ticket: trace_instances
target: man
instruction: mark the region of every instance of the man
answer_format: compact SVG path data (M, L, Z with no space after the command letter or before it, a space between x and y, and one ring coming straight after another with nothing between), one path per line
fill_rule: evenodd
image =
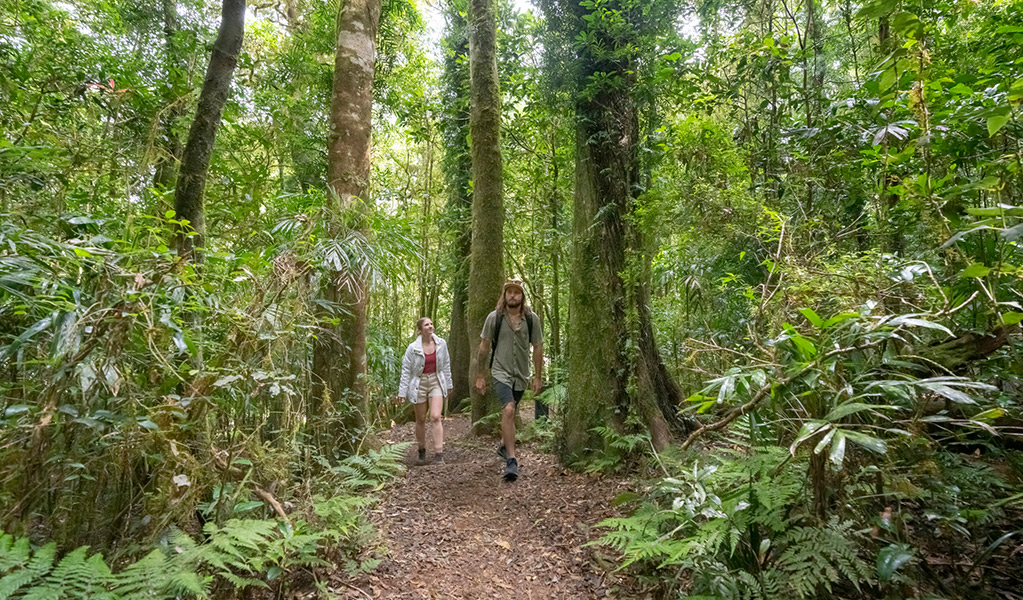
M508 280L504 285L496 309L487 316L482 330L478 354L475 385L481 395L487 391L483 365L488 364L492 340L496 339L491 366L496 394L502 405L501 431L503 443L498 452L506 461L504 476L505 481L516 481L518 474L518 466L515 452L515 413L529 379L529 348L531 344L533 369L532 390L535 396L542 390L542 368L543 364L542 325L539 318L525 304L524 292L521 280Z

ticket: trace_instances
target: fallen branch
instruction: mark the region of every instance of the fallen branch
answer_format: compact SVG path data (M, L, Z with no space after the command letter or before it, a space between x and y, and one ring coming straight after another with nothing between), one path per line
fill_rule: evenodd
M283 509L283 507L275 497L267 491L258 486L254 486L254 493L272 507L279 516L285 521L290 524L291 523L290 519Z

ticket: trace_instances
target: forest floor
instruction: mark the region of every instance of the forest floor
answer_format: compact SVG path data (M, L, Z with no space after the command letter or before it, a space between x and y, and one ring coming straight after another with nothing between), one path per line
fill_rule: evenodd
M614 565L594 546L584 546L601 535L594 525L616 513L611 500L631 485L627 480L589 476L563 469L554 457L527 443L517 448L520 476L515 483L502 481L503 461L496 455L497 437L471 435L469 417L456 415L444 421L445 463L415 466L414 423L394 427L384 435L389 442L413 441L406 458L408 469L403 480L390 487L371 515L387 550L377 570L332 586L342 598L407 600L420 599L509 599L522 600L619 598L636 596L626 590L629 583L613 571ZM519 409L522 416L533 411Z

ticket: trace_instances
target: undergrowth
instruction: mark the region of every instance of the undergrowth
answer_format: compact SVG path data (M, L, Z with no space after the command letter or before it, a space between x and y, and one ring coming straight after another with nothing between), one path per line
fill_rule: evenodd
M61 599L142 600L182 598L222 598L250 588L285 590L298 572L305 571L318 581L321 569L340 569L349 574L371 570L380 562L368 553L376 536L364 512L376 500L366 492L378 490L402 470L401 457L409 444L396 444L353 456L328 469L320 485L332 484L339 493L330 496L316 495L303 518L253 519L230 519L223 524L206 523L200 541L179 530L171 530L143 557L113 569L102 553L91 553L86 545L60 557L55 542L33 547L29 539L0 532L0 600L11 598L28 600Z

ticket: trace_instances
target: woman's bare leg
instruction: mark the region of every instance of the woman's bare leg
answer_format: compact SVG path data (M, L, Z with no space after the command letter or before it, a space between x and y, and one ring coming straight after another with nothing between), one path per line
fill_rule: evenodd
M428 407L426 402L421 402L414 405L416 422L415 429L415 433L418 446L419 449L426 449L425 430L425 425Z
M430 419L431 431L435 453L443 453L443 433L442 414L444 402L443 396L431 396L429 399Z

